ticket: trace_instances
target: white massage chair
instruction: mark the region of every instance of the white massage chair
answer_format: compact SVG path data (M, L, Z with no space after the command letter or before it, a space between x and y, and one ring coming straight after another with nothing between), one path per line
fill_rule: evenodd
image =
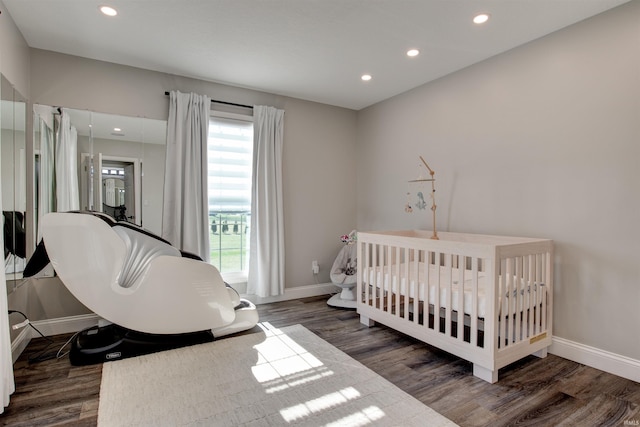
M71 212L67 213L51 213L44 216L41 223L44 246L51 264L63 283L79 301L108 322L103 326L90 328L80 333L73 342L70 357L72 364L81 365L128 357L212 340L216 338L253 328L258 321L257 308L250 302L240 298L237 292L226 284L215 267L187 253L183 253L164 240L130 223L114 221L111 217L93 212Z

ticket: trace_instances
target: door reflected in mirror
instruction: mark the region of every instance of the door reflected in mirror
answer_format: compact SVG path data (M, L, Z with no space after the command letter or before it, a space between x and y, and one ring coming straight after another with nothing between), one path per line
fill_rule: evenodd
M110 215L119 221L126 221L138 224L140 216L140 207L136 195L137 182L141 181L138 159L130 159L130 161L122 161L111 160L103 156L101 172L102 184L102 196L103 212Z

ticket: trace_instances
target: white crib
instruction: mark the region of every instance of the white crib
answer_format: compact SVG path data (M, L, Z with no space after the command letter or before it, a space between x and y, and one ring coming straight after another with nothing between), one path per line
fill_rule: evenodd
M362 323L371 326L376 321L460 357L473 363L473 375L492 383L497 382L499 369L530 354L545 357L552 338L553 276L553 244L552 240L440 232L438 241L431 239L432 232L410 230L382 232L359 232L357 238L358 252L357 309Z

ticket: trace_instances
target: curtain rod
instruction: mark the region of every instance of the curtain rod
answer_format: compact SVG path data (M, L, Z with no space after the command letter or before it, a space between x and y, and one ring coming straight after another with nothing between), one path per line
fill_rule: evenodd
M253 109L253 106L235 103L224 101L222 101L211 99L211 102L221 104L233 106L242 108L246 108ZM164 96L169 96L171 92L166 91Z

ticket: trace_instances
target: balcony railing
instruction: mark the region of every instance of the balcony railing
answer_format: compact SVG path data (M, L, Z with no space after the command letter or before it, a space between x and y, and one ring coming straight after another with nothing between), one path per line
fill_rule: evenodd
M211 212L209 216L210 249L211 263L222 273L230 273L246 271L248 267L249 243L249 236L250 212L232 212L222 211L220 212Z

